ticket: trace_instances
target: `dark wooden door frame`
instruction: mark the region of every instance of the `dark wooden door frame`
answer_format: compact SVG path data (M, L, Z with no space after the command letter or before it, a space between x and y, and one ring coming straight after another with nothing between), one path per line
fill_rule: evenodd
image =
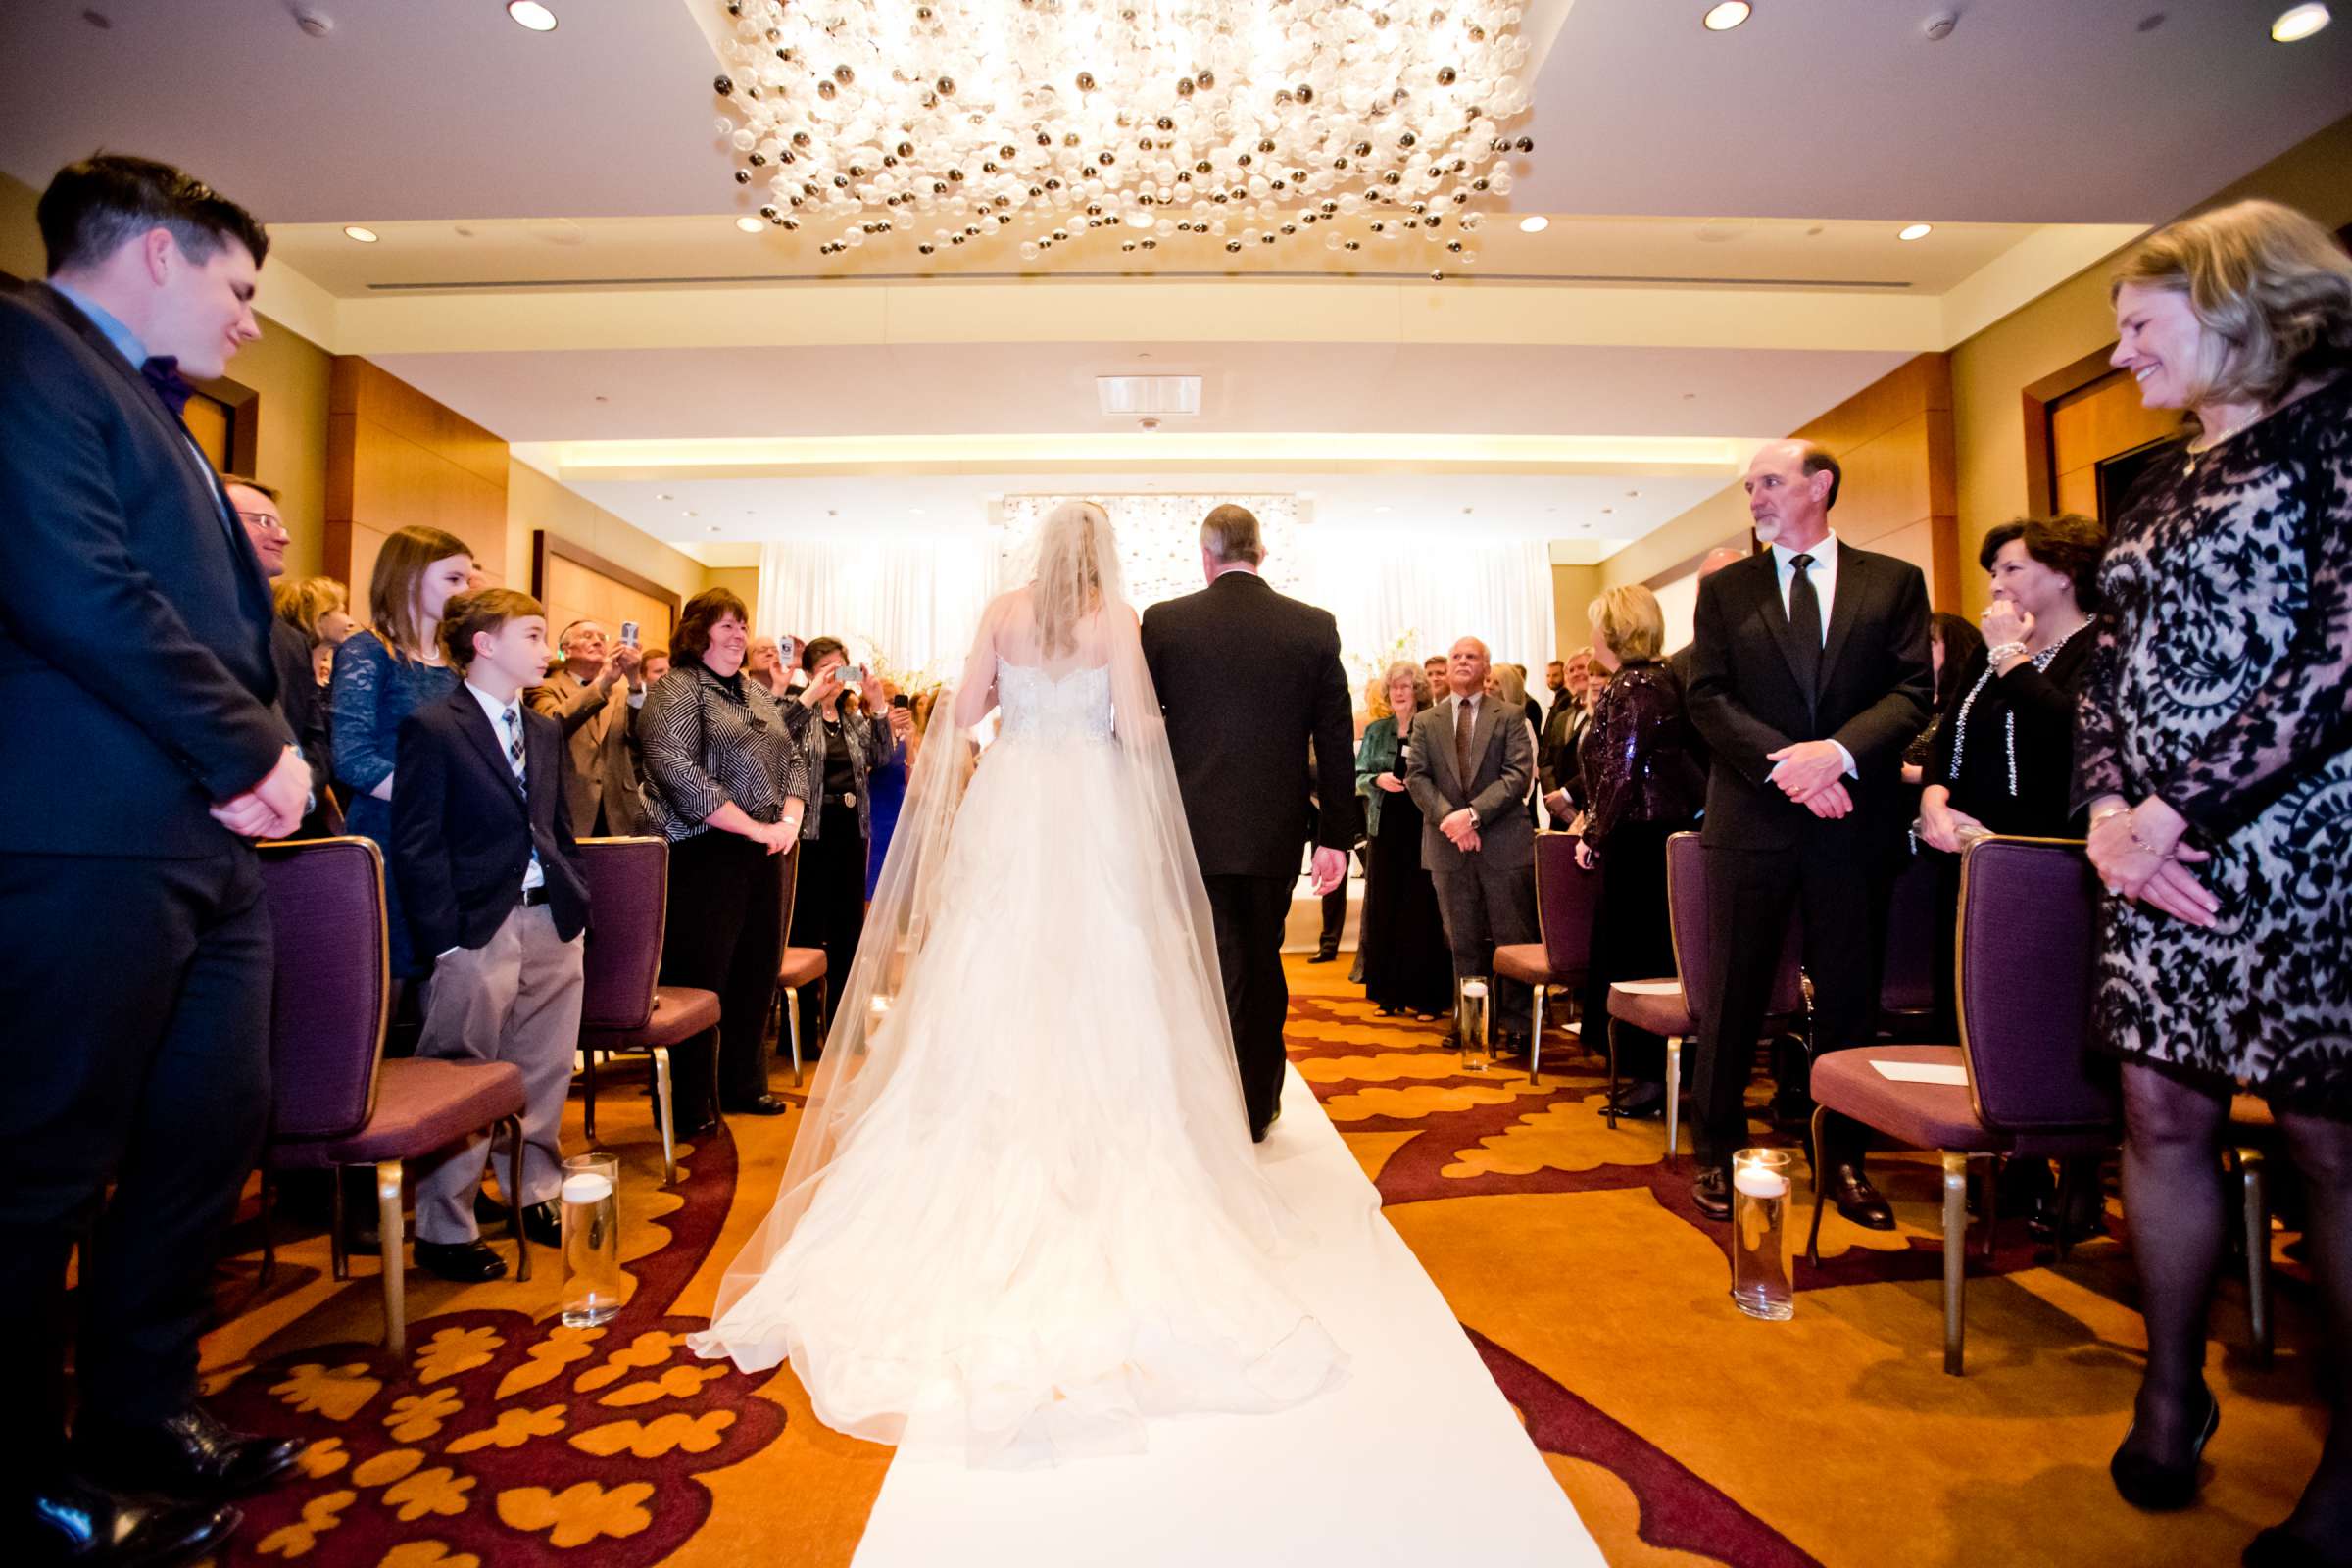
M674 633L683 601L682 596L658 581L610 561L543 528L532 530L531 594L545 603L549 557L554 556L617 582L667 605L669 623L663 628L660 645L647 638L647 646L665 645Z

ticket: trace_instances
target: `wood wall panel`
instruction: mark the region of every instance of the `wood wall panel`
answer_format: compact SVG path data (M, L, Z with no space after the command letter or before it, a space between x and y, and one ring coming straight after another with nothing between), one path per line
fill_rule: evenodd
M1903 555L1923 569L1934 605L1946 609L1958 603L1962 592L1957 547L1956 451L1949 358L1942 354L1923 354L1912 359L1794 433L1824 445L1838 457L1844 476L1833 521L1839 537L1866 548Z
M505 442L361 358L337 357L331 369L328 431L326 571L351 585L356 606L364 607L374 563L386 537L404 526L420 525L441 529L465 542L489 581L504 584L507 560L507 450Z
M670 638L672 608L669 602L563 557L550 555L546 563L541 598L547 610L551 645L564 627L583 618L597 621L611 640L617 640L622 621L634 620L641 626L641 647L666 647Z
M2143 406L2135 382L2118 369L2052 403L2048 411L2050 463L2057 509L2096 517L2098 462L2178 432L2180 412Z

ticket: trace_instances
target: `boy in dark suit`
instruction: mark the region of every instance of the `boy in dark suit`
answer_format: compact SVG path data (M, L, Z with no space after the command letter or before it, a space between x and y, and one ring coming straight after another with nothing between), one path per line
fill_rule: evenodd
M559 1127L578 1036L583 987L582 946L588 906L562 772L566 758L559 724L528 710L520 694L543 679L549 661L544 610L528 595L494 587L452 599L441 625L452 665L465 677L458 691L410 714L400 730L392 848L416 952L437 955L425 988L419 1058L512 1062L525 1077L523 1178L526 1237L560 1246L557 1195L562 1178ZM507 1264L477 1235L473 1209L491 1139L480 1132L422 1163L416 1184L416 1262L444 1278L474 1283L502 1276Z

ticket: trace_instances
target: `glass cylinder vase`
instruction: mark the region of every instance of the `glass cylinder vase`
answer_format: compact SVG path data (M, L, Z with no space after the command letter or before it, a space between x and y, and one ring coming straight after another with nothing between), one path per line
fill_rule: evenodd
M1789 1171L1791 1156L1788 1150L1752 1148L1740 1151L1733 1156L1733 1298L1746 1315L1772 1321L1788 1320L1793 1313L1793 1291L1786 1257L1786 1226L1790 1189Z

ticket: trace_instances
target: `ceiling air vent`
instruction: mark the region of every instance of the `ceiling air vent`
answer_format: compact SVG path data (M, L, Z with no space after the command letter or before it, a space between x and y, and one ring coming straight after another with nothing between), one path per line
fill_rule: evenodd
M1200 411L1202 378L1195 375L1161 375L1140 376L1119 375L1096 377L1101 413L1107 417L1146 417L1198 416Z

